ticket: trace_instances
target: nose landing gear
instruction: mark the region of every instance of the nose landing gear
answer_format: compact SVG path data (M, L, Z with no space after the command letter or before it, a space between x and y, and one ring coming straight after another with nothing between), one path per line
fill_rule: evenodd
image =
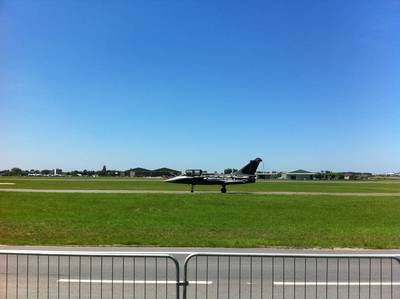
M227 191L227 190L225 186L222 186L221 191L221 193L226 193Z

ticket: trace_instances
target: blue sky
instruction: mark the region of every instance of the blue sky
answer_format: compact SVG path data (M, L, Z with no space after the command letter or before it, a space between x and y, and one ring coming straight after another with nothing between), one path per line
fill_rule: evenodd
M213 170L239 166L252 158L262 156L266 170L321 169L383 172L400 171L400 1L110 1L88 0L77 1L1 0L0 5L0 169L18 166L24 168L100 169L104 163L109 168L125 169L138 166L153 168L165 166L181 169L196 167Z

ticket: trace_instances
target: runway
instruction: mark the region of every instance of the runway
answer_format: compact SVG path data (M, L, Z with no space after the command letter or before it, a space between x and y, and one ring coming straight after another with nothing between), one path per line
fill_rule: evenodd
M187 298L380 298L398 298L400 294L400 267L398 261L389 259L388 255L400 255L400 251L330 250L305 250L194 248L135 248L93 247L89 248L75 247L70 248L62 247L0 247L0 250L20 249L27 250L48 250L60 252L61 256L31 255L9 256L7 261L5 254L0 255L0 298L5 298L5 289L9 298L176 298L177 292L176 282L184 280L184 262L186 257L194 252L210 252L209 256L193 256L187 265ZM178 260L179 268L165 256L153 256L156 255L170 254ZM326 254L345 254L344 258L327 258ZM387 255L382 259L368 258L369 254ZM140 256L132 257L132 252L151 255L146 257ZM363 254L365 258L360 260L353 254ZM65 256L66 252L74 253L79 255ZM259 254L270 254L266 258ZM305 258L303 254L314 255ZM6 281L5 270L9 273ZM180 270L179 280L176 270ZM249 252L255 255L248 256Z
M36 189L14 188L0 188L0 192L14 192L37 193L85 193L106 194L219 194L222 192L216 191L196 191L192 193L190 191L176 190L93 190L71 189ZM384 193L376 192L308 192L273 191L269 192L265 191L247 192L241 191L228 191L228 194L242 194L265 195L276 195L321 196L349 196L372 197L400 197L400 192L388 192Z

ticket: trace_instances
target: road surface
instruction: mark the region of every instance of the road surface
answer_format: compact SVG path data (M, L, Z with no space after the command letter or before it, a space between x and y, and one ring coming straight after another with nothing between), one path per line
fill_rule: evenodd
M173 194L190 194L190 191L176 190L93 190L71 189L36 189L14 188L0 188L0 191L7 192L50 193L86 193L109 194L117 193L122 194L137 194L150 193ZM233 194L243 194L266 195L298 195L331 196L355 196L378 197L385 197L389 196L396 197L400 197L400 192L383 193L371 192L301 192L279 191L257 191L253 192L235 191L228 191L228 193ZM216 194L221 193L218 191L195 191L194 194Z
M155 258L154 254L169 254L176 258L180 266L180 281L184 280L183 265L186 257L193 252L212 252L213 256L203 256L193 257L188 263L187 279L189 283L186 298L400 298L400 266L396 260L387 258L379 259L367 258L366 254L400 255L399 251L334 250L336 251L304 250L237 249L191 248L132 248L100 247L84 248L74 247L70 248L62 247L0 247L0 250L48 250L83 254L82 251L92 255L54 256L23 255L17 256L0 254L0 298L9 298L176 298L177 269L173 260L162 256ZM293 256L300 254L327 254L362 254L366 257L360 260L356 258L298 257ZM276 257L262 257L256 254L276 254ZM154 256L144 257L140 256L132 257L133 251L139 255L148 254ZM112 258L109 253L120 255ZM246 256L253 252L255 256ZM219 253L225 256L214 256ZM285 258L281 255L292 255Z

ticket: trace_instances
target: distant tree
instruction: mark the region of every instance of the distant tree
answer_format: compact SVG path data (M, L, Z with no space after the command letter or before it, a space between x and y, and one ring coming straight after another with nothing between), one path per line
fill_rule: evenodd
M7 169L5 170L0 171L0 176L10 176L10 170Z
M336 180L340 180L344 179L344 173L340 172L334 172L336 173L331 173L331 179Z
M45 169L43 170L41 170L41 174L44 175L49 175L53 172L51 170Z
M23 171L19 168L15 168L17 167L13 168L12 168L10 172L10 175L13 176L21 176L23 175Z
M70 174L73 176L78 176L79 172L80 171L74 170L73 171L72 170Z
M103 165L103 167L101 171L99 173L100 176L106 176L107 174L107 170L105 165Z

